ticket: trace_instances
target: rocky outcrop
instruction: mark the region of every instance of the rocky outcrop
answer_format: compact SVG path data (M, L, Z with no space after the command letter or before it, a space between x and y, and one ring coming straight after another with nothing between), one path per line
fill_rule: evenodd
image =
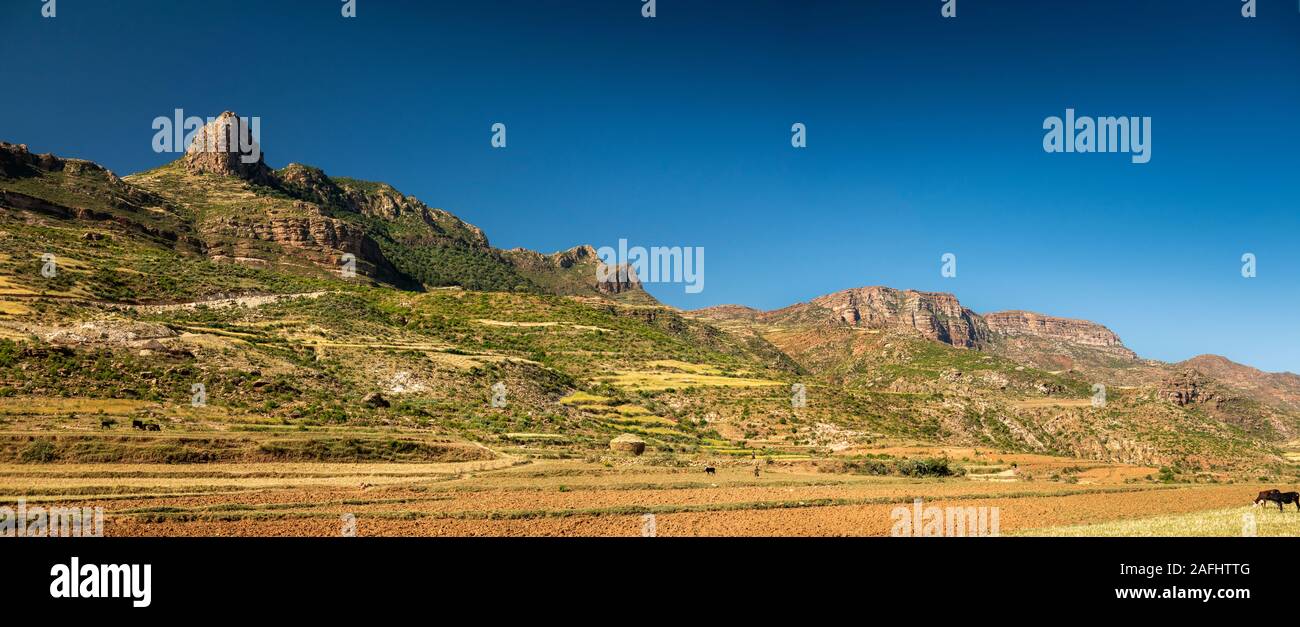
M187 171L196 174L212 174L237 177L259 185L275 187L277 182L273 172L266 164L249 121L227 110L196 132L182 160Z
M602 278L595 279L592 285L597 292L608 295L612 295L636 292L645 292L633 268L626 264L611 267L596 261L601 269L597 271L597 276Z
M378 254L378 248L369 240L362 228L348 222L320 215L309 215L305 217L276 217L257 219L249 219L237 217L221 217L211 224L219 225L222 230L236 237L277 242L299 247L322 247L361 255Z
M986 314L982 316L992 332L1011 338L1029 337L1038 338L1051 342L1100 349L1113 355L1136 360L1137 355L1124 346L1119 336L1105 326L1089 321L1056 317L1023 311L1005 311Z
M1194 370L1184 370L1172 374L1161 383L1159 392L1162 398L1178 406L1185 406L1193 404L1212 404L1216 405L1225 400L1223 396L1210 388L1210 380Z
M262 241L291 246L307 253L307 257L315 263L332 268L338 268L343 253L352 253L359 262L390 273L391 269L377 243L368 236L362 227L343 220L327 217L313 211L314 207L301 205L297 209L310 213L304 217L220 217L208 223L205 228L212 233L219 233L223 236L209 248L209 255L215 257L257 257L251 241ZM369 274L365 268L358 268L360 274Z
M30 152L26 144L12 144L5 142L0 142L0 177L13 178L22 178L36 175L41 171L55 171L62 170L66 162L50 154L34 154Z
M539 284L556 293L568 295L589 295L593 292L601 295L631 297L624 301L653 304L658 302L645 291L632 266L611 267L601 261L596 250L591 245L582 245L548 255L521 248L505 251L506 258L522 273Z
M113 187L128 188L114 173L94 162L78 159L63 159L48 153L40 154L31 153L27 145L0 142L0 177L17 178L36 176L43 172L64 172L70 176L97 180ZM132 193L143 196L140 190L122 189L122 193Z
M406 239L424 244L463 246L471 249L486 250L491 246L482 230L445 211L431 208L413 196L407 196L387 184L366 182L349 179L333 179L317 168L294 163L275 173L282 188L297 198L326 207L376 218L392 223L418 223L425 228L417 235L411 235Z
M382 408L387 408L391 406L391 403L379 393L371 393L362 398L362 403L368 407L375 409Z
M506 251L513 263L522 270L535 271L541 271L569 269L579 265L593 263L598 261L598 257L594 248L589 245L582 245L573 248L548 255L538 252L522 248L516 248Z
M978 315L962 306L953 294L894 289L880 286L875 286L841 291L812 300L811 304L830 311L833 317L840 322L854 327L915 330L924 337L960 347L971 348L981 345L989 338L988 327Z

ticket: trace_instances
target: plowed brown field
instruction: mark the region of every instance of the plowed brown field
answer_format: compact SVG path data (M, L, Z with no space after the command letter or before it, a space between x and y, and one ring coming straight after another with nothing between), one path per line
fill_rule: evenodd
M1132 520L1163 514L1188 514L1246 505L1262 487L1242 484L1163 484L1134 480L1147 470L1113 465L1086 470L1078 483L1044 480L1001 482L973 481L968 478L916 479L822 473L801 465L768 465L757 479L748 467L723 468L715 477L694 469L635 466L610 467L579 462L502 460L491 462L428 464L374 464L14 465L0 466L0 502L25 498L29 505L100 506L106 511L106 536L339 536L345 515L356 516L356 535L425 536L642 536L645 514L654 514L658 536L890 536L894 509L922 498L926 506L998 507L1002 535L1054 527ZM1060 465L1060 458L1047 458L1043 464Z

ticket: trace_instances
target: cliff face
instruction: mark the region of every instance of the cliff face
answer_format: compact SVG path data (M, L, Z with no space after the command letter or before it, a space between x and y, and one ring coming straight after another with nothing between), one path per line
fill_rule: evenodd
M1113 349L1118 349L1131 354L1116 334L1104 326L1088 321L1062 318L1022 311L1008 311L985 314L983 317L992 332L1008 336L1032 336L1050 340L1084 346Z
M259 146L244 150L252 141L254 134L248 123L232 112L226 111L197 132L188 146L183 160L187 171L196 174L212 174L237 177L259 185L273 187L276 183L272 170L266 165Z
M1066 319L1029 312L1013 311L980 315L965 307L951 294L873 286L840 291L816 298L808 302L769 312L748 311L743 317L761 322L788 324L840 324L858 328L903 330L917 333L926 338L964 348L992 349L1004 352L1042 354L1075 352L1107 359L1135 360L1138 356L1123 345L1119 337L1104 326L1089 321ZM695 312L702 317L729 319L738 317L739 313L722 308ZM1065 363L1035 364L1052 369L1063 369L1073 366L1073 359L1065 359Z
M989 328L978 315L962 306L954 295L945 293L923 292L875 286L841 291L812 300L810 304L829 310L838 321L856 327L913 329L927 338L960 347L973 348L985 342L989 336Z
M227 249L230 256L242 257L251 252L251 248L242 252L239 244L251 240L279 243L300 249L309 260L327 267L337 267L342 253L353 253L359 261L378 265L383 263L382 253L376 243L368 237L362 229L350 223L316 214L303 217L259 219L243 219L236 217L221 217L211 223L210 228L230 236L228 240L213 245L209 251L215 256Z

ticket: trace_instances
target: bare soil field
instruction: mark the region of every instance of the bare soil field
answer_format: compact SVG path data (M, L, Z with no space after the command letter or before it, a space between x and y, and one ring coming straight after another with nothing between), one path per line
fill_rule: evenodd
M1028 481L1013 474L1011 482L976 481L972 477L918 478L825 472L809 462L762 464L759 477L744 463L722 467L716 475L706 475L699 466L662 468L631 457L618 464L568 460L529 460L505 455L490 461L422 463L0 464L0 503L25 499L28 504L104 507L106 536L340 536L345 518L355 518L356 536L640 536L648 514L654 514L657 536L890 536L895 510L921 499L926 507L998 507L1001 535L1133 535L1140 521L1156 516L1195 517L1247 505L1262 486L1243 484L1166 484L1142 480L1151 469L1056 458L951 450L969 459L996 458L1029 470L1035 478ZM1049 480L1042 468L1079 468L1076 481ZM1196 530L1196 524L1165 525L1166 530Z

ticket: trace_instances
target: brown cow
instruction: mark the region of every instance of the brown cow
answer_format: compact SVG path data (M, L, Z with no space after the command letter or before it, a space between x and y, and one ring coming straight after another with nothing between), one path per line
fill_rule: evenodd
M1253 502L1256 507L1268 501L1273 500L1272 495L1280 494L1280 490L1274 489L1261 491Z

